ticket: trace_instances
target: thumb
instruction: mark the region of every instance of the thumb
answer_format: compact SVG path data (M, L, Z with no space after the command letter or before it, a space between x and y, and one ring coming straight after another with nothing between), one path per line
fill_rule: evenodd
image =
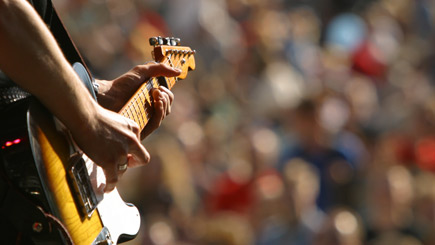
M132 144L129 149L129 153L133 156L129 158L128 167L135 167L144 165L150 162L150 155L146 149L140 142L141 141L137 140Z
M159 63L150 63L148 64L139 66L142 73L143 74L147 77L156 77L160 76L171 77L177 76L181 74L181 70L169 66L165 64Z

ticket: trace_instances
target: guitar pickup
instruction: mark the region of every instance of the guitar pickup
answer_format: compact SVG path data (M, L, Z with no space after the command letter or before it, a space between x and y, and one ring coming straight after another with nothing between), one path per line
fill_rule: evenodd
M85 216L90 217L97 206L98 202L97 198L93 190L87 169L86 164L81 154L74 154L70 159L69 179L69 183L71 188L76 195L75 196L76 205L81 213Z

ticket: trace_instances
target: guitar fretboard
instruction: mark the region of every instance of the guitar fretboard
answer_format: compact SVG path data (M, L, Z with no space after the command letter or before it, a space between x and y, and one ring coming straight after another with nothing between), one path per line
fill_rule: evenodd
M121 110L119 113L124 116L134 121L139 125L140 131L142 131L152 116L154 111L153 104L153 100L151 90L160 86L157 78L152 78L142 85ZM176 82L176 78L165 78L166 80L168 89L170 89L174 86Z
M119 113L124 116L136 122L139 126L141 131L144 129L154 112L151 90L160 86L158 79L154 77L150 79L141 86L121 110ZM181 70L181 74L177 77L165 77L165 84L169 90L174 86L178 78L183 79L187 76L187 71L195 69L195 64L194 57L195 51L192 51L189 47L171 46L163 46L155 46L153 53L157 61L159 62Z

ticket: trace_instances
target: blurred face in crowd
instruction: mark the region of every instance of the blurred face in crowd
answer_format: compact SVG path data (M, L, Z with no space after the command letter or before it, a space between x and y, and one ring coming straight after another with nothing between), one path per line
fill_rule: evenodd
M292 128L296 133L300 142L303 146L308 147L316 146L321 144L323 133L322 127L318 124L317 110L316 105L312 102L303 102L299 105L291 116Z

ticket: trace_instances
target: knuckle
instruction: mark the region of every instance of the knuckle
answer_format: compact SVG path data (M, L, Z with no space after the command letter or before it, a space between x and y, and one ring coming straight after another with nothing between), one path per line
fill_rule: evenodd
M141 65L138 65L132 68L132 70L133 72L138 74L139 73L140 73L143 68Z
M157 64L157 62L155 61L149 61L147 62L143 65L148 65Z
M133 124L131 127L131 129L136 135L140 130L140 129L138 125L137 124Z

